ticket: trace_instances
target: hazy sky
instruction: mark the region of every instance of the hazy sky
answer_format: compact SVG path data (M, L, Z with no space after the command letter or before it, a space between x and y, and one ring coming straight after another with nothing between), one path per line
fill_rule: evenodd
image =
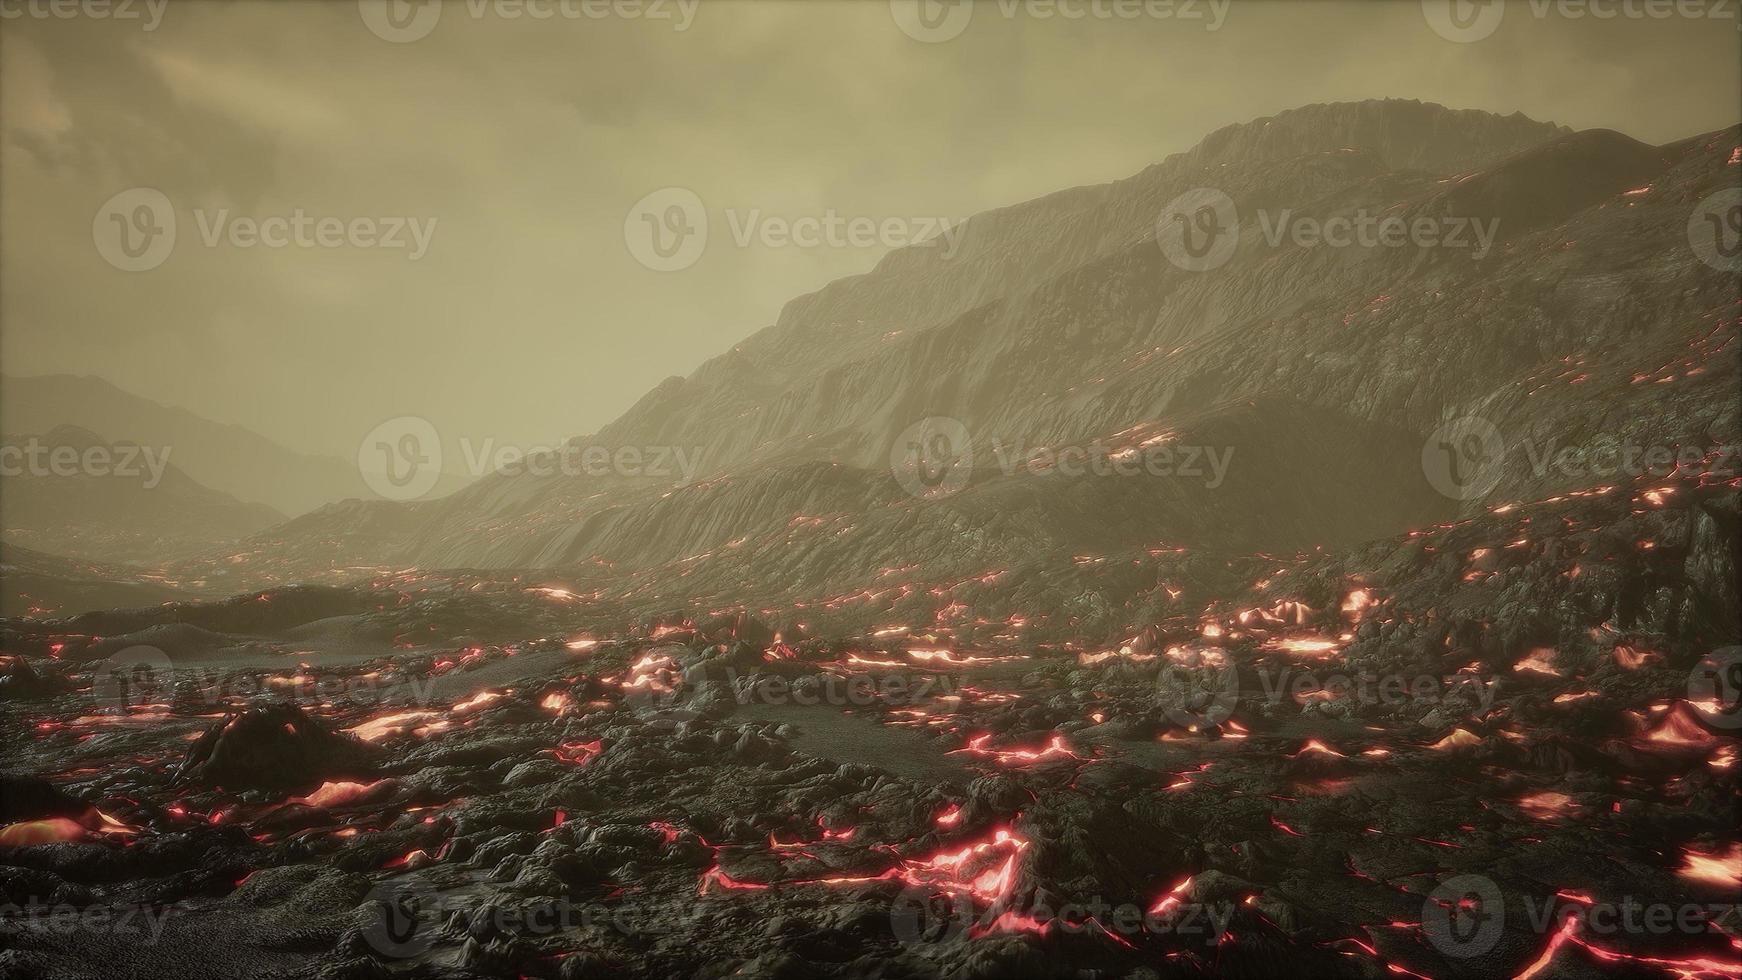
M43 17L43 0L0 0L0 364L8 373L91 372L147 396L251 427L294 447L350 456L364 432L388 416L422 414L446 432L530 444L592 432L665 376L684 373L775 318L785 300L874 265L883 246L734 244L728 216L957 218L1061 188L1126 176L1223 126L1305 103L1392 96L1530 115L1580 128L1611 127L1656 143L1736 123L1742 116L1736 20L1575 19L1514 4L1488 38L1460 44L1435 33L1418 2L1237 2L1213 32L1207 3L1198 19L1102 16L1116 8L1063 0L1088 17L1039 19L1047 5L982 3L956 38L934 43L910 38L883 0L711 0L668 17L588 17L578 1L529 0L553 18L509 17L520 5L453 0L417 41L384 41L352 1L132 4L139 20ZM668 185L695 191L711 220L707 251L681 272L650 271L625 246L625 219L638 199ZM98 249L104 203L133 187L159 190L176 215L175 246L155 269L121 272ZM300 212L308 219L412 219L429 237L420 257L409 228L393 236L406 247L246 247L247 222Z

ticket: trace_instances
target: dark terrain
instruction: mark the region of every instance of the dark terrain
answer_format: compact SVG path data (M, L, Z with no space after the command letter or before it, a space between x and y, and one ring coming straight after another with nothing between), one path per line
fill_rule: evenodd
M915 246L787 306L779 321L576 444L700 449L696 481L493 474L439 500L345 500L270 526L205 522L149 564L102 552L117 527L83 528L92 549L51 548L57 531L8 539L0 663L0 735L10 746L0 796L0 977L1259 977L1742 977L1737 757L1742 746L1738 282L1689 249L1689 213L1742 178L1738 128L1653 148L1624 136L1410 102L1312 106L1226 129L1135 176L974 216L954 259ZM1269 246L1257 214L1370 213L1497 221L1491 250ZM1240 206L1240 243L1219 269L1181 269L1157 243L1158 215L1201 187L1218 187ZM1114 476L999 466L1006 441L1081 448L1102 464L1162 446L1226 452L1224 475ZM913 425L931 416L962 424L960 484L917 494L897 460ZM1449 490L1430 460L1450 422L1475 417L1502 442ZM1668 455L1602 471L1556 451L1659 446ZM1616 916L1648 906L1677 916L1667 928L1612 927Z

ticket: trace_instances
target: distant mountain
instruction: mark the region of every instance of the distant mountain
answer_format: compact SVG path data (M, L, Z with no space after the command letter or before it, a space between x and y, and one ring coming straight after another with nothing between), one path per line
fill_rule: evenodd
M1601 475L1551 461L1558 449L1607 441L1644 447L1711 447L1738 443L1736 278L1703 263L1690 246L1688 225L1698 203L1738 180L1736 129L1653 148L1624 136L1406 101L1309 106L1226 129L1124 181L1070 190L970 218L953 257L922 244L892 252L873 270L789 302L778 322L682 379L667 379L586 444L699 450L702 478L687 487L645 478L499 474L416 510L385 503L320 510L267 535L283 559L317 565L360 561L345 545L354 528L371 528L371 560L429 567L613 567L605 588L642 596L831 595L888 585L882 573L921 566L933 581L1019 566L1071 565L1117 543L1277 552L1345 545L1466 516L1485 506L1601 484ZM1224 479L1072 476L1044 466L1004 467L1011 448L1098 447L1103 459L1157 447L1220 451L1230 459ZM973 456L958 493L915 498L890 465L928 416L958 422ZM1447 491L1429 464L1449 420L1476 417L1502 444L1480 482ZM1437 232L1438 245L1331 247L1290 231L1383 218ZM1163 246L1183 221L1202 221L1204 200L1226 201L1213 266ZM380 530L391 528L400 544L382 552Z
M287 515L297 515L338 500L368 495L354 460L298 453L242 426L215 422L178 407L169 406L126 392L103 379L91 376L51 375L18 377L9 375L0 379L0 419L8 432L46 432L62 425L84 428L119 441L169 449L172 463L195 481L248 502L261 503Z
M62 426L40 435L13 435L0 439L5 467L0 477L0 525L6 542L51 554L109 562L161 563L221 547L285 519L282 514L262 504L245 503L193 480L157 448L124 441L111 442L82 427Z
M0 616L41 618L68 615L108 608L135 608L198 597L202 592L152 572L124 566L86 561L41 552L10 543L0 543Z

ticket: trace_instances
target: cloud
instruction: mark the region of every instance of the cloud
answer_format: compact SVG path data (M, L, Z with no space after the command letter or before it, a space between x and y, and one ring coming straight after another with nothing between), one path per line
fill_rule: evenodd
M370 34L353 4L176 4L153 33L111 22L9 20L0 65L1 231L14 246L0 272L0 348L12 373L95 372L139 393L257 429L295 447L344 455L381 418L422 414L446 431L516 443L551 442L599 429L666 375L684 373L775 319L784 301L875 265L881 248L735 248L715 242L691 269L661 274L636 264L621 236L629 205L660 186L690 187L714 210L755 208L790 219L832 210L846 216L959 217L1070 186L1125 177L1221 126L1315 101L1397 95L1617 129L1659 142L1736 121L1735 37L1700 24L1510 23L1490 44L1452 45L1427 31L1416 4L1238 3L1220 32L1178 22L1002 19L987 5L958 40L924 45L901 34L883 3L795 3L707 2L686 32L644 20L508 20L451 2L428 38L396 45ZM427 256L415 262L392 250L206 247L197 240L194 211L255 219L286 215L440 219ZM157 187L174 201L184 227L170 260L149 273L123 273L103 263L91 243L93 214L110 195L132 186Z

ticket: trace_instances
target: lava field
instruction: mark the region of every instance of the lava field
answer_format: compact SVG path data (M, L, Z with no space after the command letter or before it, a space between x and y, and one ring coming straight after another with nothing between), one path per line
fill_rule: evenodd
M330 3L0 0L0 378L0 980L1269 980L1742 980L1742 57L1737 0L361 0Z
M7 624L3 722L11 756L0 817L0 897L11 906L0 973L8 977L1009 977L1028 976L1665 977L1683 980L1742 976L1742 846L1737 836L1736 478L1683 473L1512 505L1341 553L1216 557L1150 549L1174 610L1119 643L1086 648L1018 615L984 628L892 624L869 602L820 633L802 610L747 610L609 624L563 588L460 576L351 588L291 587L223 600ZM932 587L940 610L959 599Z

